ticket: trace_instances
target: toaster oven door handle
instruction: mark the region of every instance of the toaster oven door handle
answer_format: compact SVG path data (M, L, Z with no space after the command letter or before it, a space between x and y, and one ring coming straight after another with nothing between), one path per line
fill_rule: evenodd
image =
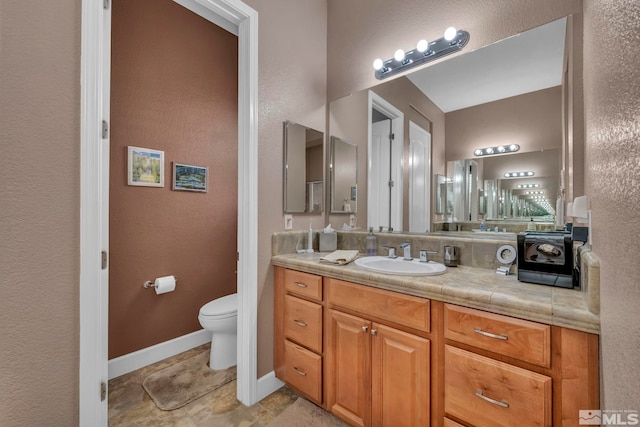
M484 331L480 328L474 328L474 332L487 337L497 339L504 340L508 340L508 336L503 334L495 334Z

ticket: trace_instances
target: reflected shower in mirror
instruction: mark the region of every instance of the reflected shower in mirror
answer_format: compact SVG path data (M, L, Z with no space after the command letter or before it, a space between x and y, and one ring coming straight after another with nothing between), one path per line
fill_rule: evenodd
M321 213L323 209L323 173L324 133L287 120L284 124L284 213Z
M358 161L357 146L332 135L330 145L330 201L331 205L330 210L331 213L357 213L357 181Z

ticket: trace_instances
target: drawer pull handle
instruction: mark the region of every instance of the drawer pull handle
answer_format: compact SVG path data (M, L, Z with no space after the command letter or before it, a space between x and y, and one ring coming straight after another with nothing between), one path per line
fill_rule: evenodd
M294 366L293 368L298 374L302 376L306 376L307 374L306 372Z
M306 327L307 325L308 324L304 322L299 320L293 320L293 322L297 325L302 327Z
M307 288L308 286L307 284L299 282L294 282L294 285L302 288Z
M371 331L371 335L376 336L378 332L377 329L372 329Z
M509 408L509 404L507 402L503 401L498 401L484 395L482 391L480 390L479 390L475 392L475 395L492 404L505 408Z
M362 330L363 332L367 332L368 330L368 326L362 326Z
M484 336L496 339L504 340L508 340L508 336L503 334L498 335L484 331L483 330L479 328L475 328L474 331L475 332Z

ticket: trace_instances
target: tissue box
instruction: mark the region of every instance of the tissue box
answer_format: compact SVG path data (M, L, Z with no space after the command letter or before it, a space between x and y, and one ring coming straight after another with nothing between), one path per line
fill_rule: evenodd
M337 232L332 232L330 233L319 233L319 252L334 251L337 249Z

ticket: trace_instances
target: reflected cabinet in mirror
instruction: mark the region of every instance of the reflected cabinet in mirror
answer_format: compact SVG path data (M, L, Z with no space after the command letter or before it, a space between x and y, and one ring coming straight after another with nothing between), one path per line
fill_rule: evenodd
M357 183L358 159L357 146L332 135L330 145L330 201L331 205L330 210L331 213L357 213Z
M284 125L284 213L323 212L323 182L324 134L319 131L288 121Z
M360 208L367 217L367 227L391 226L395 230L413 231L411 218L427 217L426 230L433 221L464 221L486 219L514 219L530 217L553 218L557 199L581 194L583 170L582 153L584 143L581 138L582 108L570 91L581 91L581 68L570 63L581 63L583 53L572 44L581 37L582 28L575 27L573 17L565 17L476 50L458 55L331 102L329 116L331 134L339 134L358 145L360 156L367 160L359 172L361 181ZM420 155L430 163L429 178L439 174L441 178L428 181L427 204L414 214L415 191L422 185L414 179L413 167L417 164L411 144L418 137L410 135L414 126L424 129L429 139L427 154ZM535 171L531 184L541 187L517 187L526 184L504 173L531 170ZM494 148L493 152L480 156L475 153L484 148Z

